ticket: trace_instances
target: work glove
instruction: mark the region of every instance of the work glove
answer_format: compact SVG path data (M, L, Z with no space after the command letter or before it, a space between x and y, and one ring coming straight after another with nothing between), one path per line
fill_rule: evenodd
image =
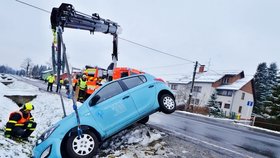
M11 138L11 135L9 134L5 134L5 138Z
M25 130L27 128L32 128L33 124L33 122L29 121L27 122L25 122L24 126Z

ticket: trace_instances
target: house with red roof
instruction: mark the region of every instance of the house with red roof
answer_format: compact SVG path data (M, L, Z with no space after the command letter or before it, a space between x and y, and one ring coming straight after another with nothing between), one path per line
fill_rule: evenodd
M191 105L196 106L207 106L208 103L212 94L216 93L217 98L216 100L220 107L226 114L228 117L232 113L241 115L241 119L251 119L252 110L254 105L254 90L253 77L249 77L245 76L244 71L230 72L216 73L218 72L205 72L200 69L195 78L193 92L192 94ZM186 104L189 97L192 82L191 77L186 77L176 81L169 81L168 84L171 89L175 92L176 96L176 100L178 105L182 105Z

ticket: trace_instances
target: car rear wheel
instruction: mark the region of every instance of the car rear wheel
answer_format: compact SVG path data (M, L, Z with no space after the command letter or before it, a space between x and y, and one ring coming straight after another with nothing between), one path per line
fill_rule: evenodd
M79 138L77 134L73 134L68 138L67 142L66 146L67 145L66 149L67 151L67 155L72 158L92 158L95 154L96 156L99 146L99 142L97 138L93 132L89 131L82 131L84 132Z
M176 105L175 100L173 96L169 94L164 94L160 97L159 104L160 102L160 107L161 111L167 114L173 113L176 109Z
M146 116L146 117L138 121L138 123L145 124L149 121L149 116Z

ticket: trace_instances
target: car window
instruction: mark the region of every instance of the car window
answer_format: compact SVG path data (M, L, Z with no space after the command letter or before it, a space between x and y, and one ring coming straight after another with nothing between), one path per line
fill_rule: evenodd
M99 95L100 97L99 101L96 103L99 103L110 98L123 92L122 88L121 87L118 82L114 82L112 83L108 85L107 85L99 91L96 95Z
M145 82L146 82L146 78L143 76L140 77L144 77L145 80L142 79L137 76L136 77L132 77L128 78L122 80L124 83L128 88L129 89L133 88Z
M139 77L143 82L147 82L147 80L145 76L139 76Z

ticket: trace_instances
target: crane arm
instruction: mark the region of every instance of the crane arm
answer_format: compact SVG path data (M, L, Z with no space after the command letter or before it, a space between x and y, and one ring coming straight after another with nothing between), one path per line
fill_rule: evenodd
M101 19L97 13L92 14L91 16L77 11L74 8L71 4L62 3L60 7L58 8L53 8L52 10L51 17L51 21L52 29L57 29L55 28L61 25L62 29L67 28L77 29L86 30L90 31L92 33L96 32L109 33L113 35L115 35L119 33L121 29L119 25L115 22L112 21L108 19Z
M100 16L96 13L92 14L91 16L77 11L74 8L71 4L62 3L59 8L53 8L51 14L51 19L50 17L52 29L56 31L57 27L61 27L63 32L64 28L80 29L83 30L90 31L90 33L99 32L107 34L111 34L113 37L113 43L112 62L112 66L107 70L111 70L116 67L118 58L118 34L121 33L121 27L117 23L107 19L100 18Z

